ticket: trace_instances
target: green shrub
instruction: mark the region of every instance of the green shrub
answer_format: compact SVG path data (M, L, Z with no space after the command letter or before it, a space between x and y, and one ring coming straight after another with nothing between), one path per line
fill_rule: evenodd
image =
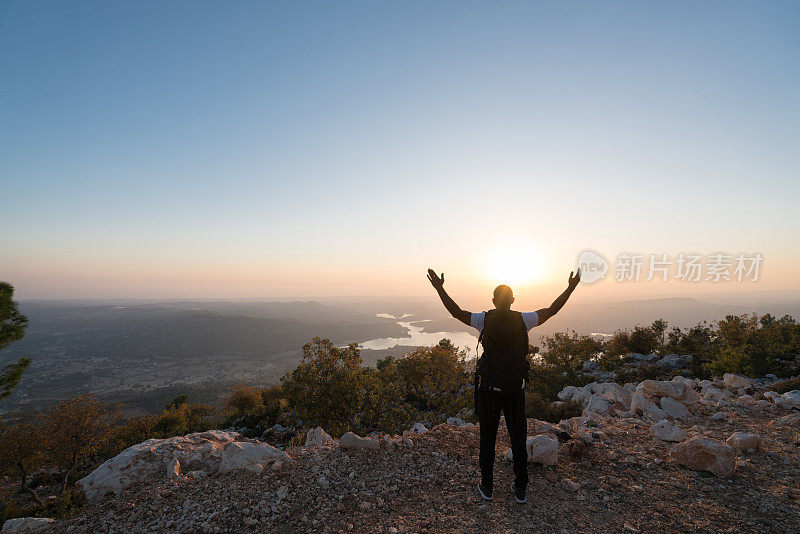
M225 405L232 410L236 416L241 416L254 411L264 406L261 392L254 387L241 385L235 386Z
M340 435L356 427L356 417L363 407L369 371L362 367L362 361L357 344L352 344L344 348L337 348L330 340L315 337L312 342L304 345L302 361L296 368L281 379L289 408L308 426L321 426L333 435Z
M565 387L569 385L573 385L577 387L581 387L590 383L595 380L591 376L585 375L579 375L576 373L562 372L557 368L537 363L532 366L529 378L528 390L548 400L557 400L557 394Z
M186 420L184 411L179 408L172 408L174 409L165 410L157 420L153 428L153 432L164 438L179 435L185 435L188 431L188 424Z
M87 501L85 494L80 488L74 487L66 490L55 499L47 503L36 515L40 517L47 517L55 519L64 519L72 516L80 512L86 507Z
M800 376L789 379L780 381L775 383L771 385L768 389L780 393L784 393L795 390L800 389Z
M570 401L554 403L544 398L540 395L534 392L528 392L526 395L526 417L542 420L553 423L557 423L562 420L581 415L583 408L582 403L575 401Z

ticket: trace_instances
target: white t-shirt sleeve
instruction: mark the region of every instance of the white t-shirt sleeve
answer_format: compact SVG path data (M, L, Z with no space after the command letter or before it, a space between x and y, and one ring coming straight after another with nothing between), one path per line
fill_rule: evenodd
M524 312L521 314L527 329L529 330L536 326L538 326L539 322L538 313L534 311L535 312Z
M539 320L537 312L525 312L521 314L523 318L527 330L531 329L539 324ZM471 326L481 332L484 326L485 312L479 313L470 313L470 322Z
M485 312L479 313L470 313L470 323L472 327L477 329L479 332L482 331L484 326Z

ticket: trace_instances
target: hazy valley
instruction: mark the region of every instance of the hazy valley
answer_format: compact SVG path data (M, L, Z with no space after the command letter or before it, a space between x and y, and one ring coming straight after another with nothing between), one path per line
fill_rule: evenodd
M302 345L316 336L330 339L339 346L354 342L375 348L361 350L365 364L371 365L386 355L402 356L418 345L433 345L442 337L449 337L474 356L476 331L452 319L434 298L427 302L408 299L331 299L289 302L251 301L23 301L20 306L31 322L24 339L3 351L9 361L24 355L34 360L22 383L2 409L10 410L24 406L33 407L87 391L126 405L126 414L161 411L163 404L178 394L188 392L194 400L213 403L238 383L260 385L275 383L299 362ZM796 300L761 297L757 302L689 299L665 299L607 303L591 303L568 307L558 317L531 332L531 344L537 344L542 336L569 329L584 333L608 333L663 317L672 325L687 326L699 321L725 317L729 313L765 312L798 314L800 307Z

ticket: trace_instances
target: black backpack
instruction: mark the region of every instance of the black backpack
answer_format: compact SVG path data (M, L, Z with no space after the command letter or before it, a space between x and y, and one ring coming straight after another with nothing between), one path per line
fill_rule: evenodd
M476 387L483 387L499 389L503 391L520 390L523 386L523 380L527 379L529 370L529 364L526 357L529 350L528 332L521 313L515 311L494 309L485 313L484 326L479 337L479 344L483 344L483 354L478 360L476 366Z

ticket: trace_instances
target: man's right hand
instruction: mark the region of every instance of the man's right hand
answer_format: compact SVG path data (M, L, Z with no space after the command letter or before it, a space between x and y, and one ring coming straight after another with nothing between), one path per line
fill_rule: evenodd
M573 289L579 284L580 280L580 270L579 268L575 274L575 272L571 272L568 280L568 288Z
M439 277L434 270L429 268L428 271L427 277L430 282L434 288L438 290L443 289L444 279L444 272Z

